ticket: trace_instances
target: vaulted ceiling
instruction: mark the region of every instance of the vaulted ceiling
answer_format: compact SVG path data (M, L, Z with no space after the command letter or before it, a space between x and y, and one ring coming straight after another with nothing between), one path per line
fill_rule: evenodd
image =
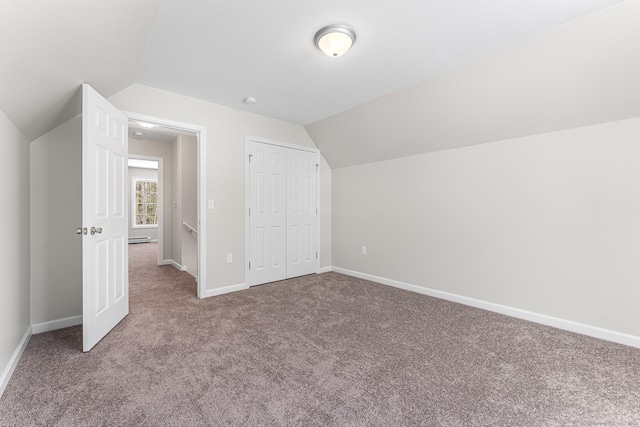
M305 126L333 168L440 149L445 149L600 120L622 118L635 112L640 91L629 71L639 71L640 61L629 48L640 46L639 32L633 28L639 17L629 17L621 31L613 20L638 10L638 0L399 0L383 2L331 0L321 2L242 0L0 0L0 108L31 140L79 112L78 86L85 81L108 97L136 82ZM328 58L313 46L313 34L322 26L333 23L349 24L357 32L357 40L351 51L339 58ZM604 106L585 108L590 96L575 97L599 75L608 81L594 92L598 103L616 103L603 114ZM570 73L582 66L591 67L592 73L572 80ZM595 13L606 14L595 24L580 24ZM259 99L256 105L244 105L241 100L249 95ZM576 107L582 120L569 117ZM615 8L627 8L613 17ZM505 126L495 128L500 118Z

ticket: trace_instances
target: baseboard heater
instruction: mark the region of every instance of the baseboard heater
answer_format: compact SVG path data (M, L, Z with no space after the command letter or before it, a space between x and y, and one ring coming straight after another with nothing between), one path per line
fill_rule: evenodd
M147 243L151 242L151 237L147 236L143 236L141 237L129 237L128 242L129 244L142 243Z

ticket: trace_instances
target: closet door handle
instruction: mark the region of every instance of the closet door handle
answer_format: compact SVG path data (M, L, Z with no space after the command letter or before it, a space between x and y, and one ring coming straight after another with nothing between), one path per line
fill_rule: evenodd
M97 233L100 234L102 233L102 228L100 227L95 228L97 227L92 226L90 230L90 234L93 235Z

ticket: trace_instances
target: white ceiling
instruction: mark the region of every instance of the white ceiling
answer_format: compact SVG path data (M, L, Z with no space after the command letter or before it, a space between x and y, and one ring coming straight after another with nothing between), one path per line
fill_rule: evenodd
M327 0L314 2L295 0L264 1L260 0L231 1L227 0L163 0L145 48L136 79L140 83L303 125L309 124L372 99L457 67L474 59L612 4L619 0L401 0L372 2L368 0ZM318 29L333 22L350 25L357 32L357 40L350 52L339 58L326 57L313 45L313 36ZM249 107L240 101L247 96L257 97L258 103Z
M149 129L147 122L147 127L143 126L141 122L129 120L128 125L128 132L129 138L140 139L169 143L174 141L179 135L195 136L196 134L193 132L178 130L160 125L155 125ZM140 137L139 133L143 133Z
M402 0L374 2L364 0L308 2L297 0L91 0L0 0L0 108L31 140L76 114L79 107L79 85L86 81L107 97L134 83L144 84L303 125L309 124L378 97L460 66L472 60L616 3L620 0ZM356 29L357 40L351 51L339 58L328 58L313 46L313 35L320 27L331 23L345 23ZM255 96L259 102L251 107L240 102L245 96Z

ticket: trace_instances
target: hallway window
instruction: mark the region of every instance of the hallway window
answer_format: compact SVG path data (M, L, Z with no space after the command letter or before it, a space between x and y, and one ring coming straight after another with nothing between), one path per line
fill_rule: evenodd
M132 178L132 189L133 201L132 206L133 228L157 227L158 188L157 180L145 178Z

